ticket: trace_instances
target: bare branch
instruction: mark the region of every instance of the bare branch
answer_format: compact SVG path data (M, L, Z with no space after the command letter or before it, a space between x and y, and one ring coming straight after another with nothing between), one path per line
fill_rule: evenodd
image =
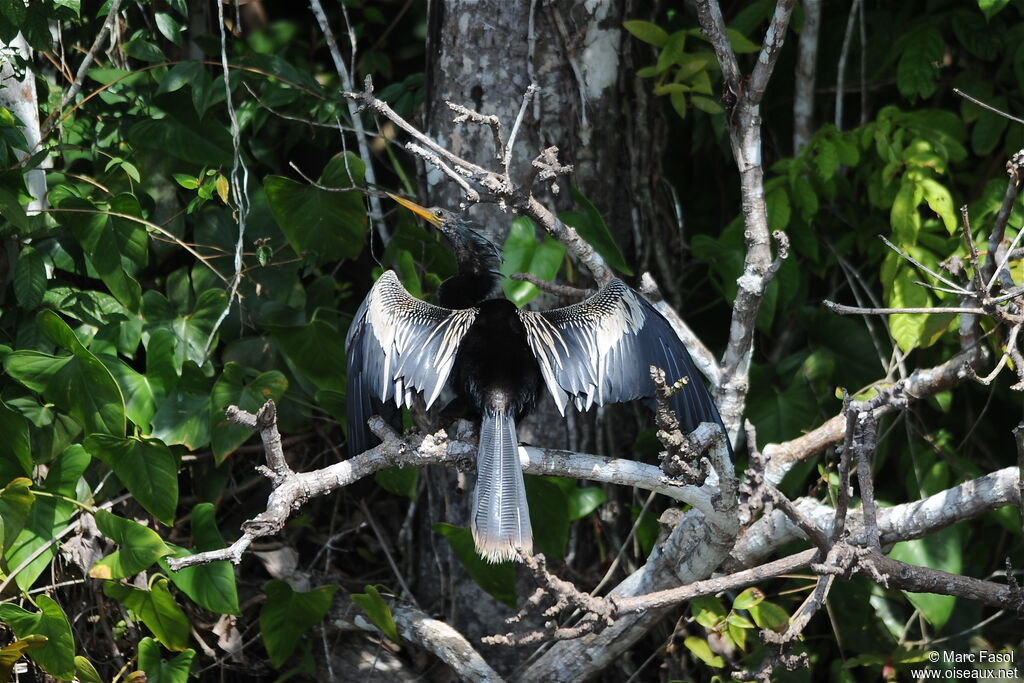
M562 297L577 299L585 298L593 295L595 290L549 282L531 273L524 272L509 275L510 279L524 282L528 282L534 285L543 291Z

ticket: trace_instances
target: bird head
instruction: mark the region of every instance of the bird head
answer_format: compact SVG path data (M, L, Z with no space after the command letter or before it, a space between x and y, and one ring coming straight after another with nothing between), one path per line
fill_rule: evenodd
M472 255L489 259L493 257L499 264L501 260L500 249L479 231L467 220L454 212L438 207L427 208L402 197L388 193L390 198L422 218L440 232L457 256Z

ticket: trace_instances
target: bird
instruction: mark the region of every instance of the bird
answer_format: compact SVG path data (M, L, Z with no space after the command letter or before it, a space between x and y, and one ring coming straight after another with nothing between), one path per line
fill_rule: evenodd
M520 552L532 555L532 532L515 427L534 407L546 389L562 416L570 402L580 411L609 403L642 400L653 403L656 391L649 367L661 367L670 383L689 378L670 400L683 431L690 432L702 422L724 423L687 350L667 320L637 292L615 277L588 298L568 306L542 311L520 309L501 295L501 250L464 217L442 207L428 208L389 192L391 198L435 227L456 257L457 273L439 285L436 305L411 296L393 270L386 270L376 281L357 310L346 336L348 448L353 456L376 444L366 422L374 414L393 420L403 404L410 408L419 394L428 408L446 393L466 402L479 425L476 484L473 491L471 529L477 552L488 562L520 561Z

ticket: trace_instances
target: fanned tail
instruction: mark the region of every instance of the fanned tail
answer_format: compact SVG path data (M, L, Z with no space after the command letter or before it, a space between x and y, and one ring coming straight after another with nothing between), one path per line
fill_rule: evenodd
M532 532L522 470L518 454L518 447L514 418L505 411L488 409L483 415L477 461L477 479L473 497L472 533L478 553L489 562L519 560L516 547L532 555Z

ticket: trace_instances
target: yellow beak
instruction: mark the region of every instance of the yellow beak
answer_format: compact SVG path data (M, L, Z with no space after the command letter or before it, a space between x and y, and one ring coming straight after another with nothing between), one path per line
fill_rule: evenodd
M440 228L443 222L441 218L436 215L429 209L409 200L391 193L386 193L390 198L409 210L418 215L422 218L436 227Z

